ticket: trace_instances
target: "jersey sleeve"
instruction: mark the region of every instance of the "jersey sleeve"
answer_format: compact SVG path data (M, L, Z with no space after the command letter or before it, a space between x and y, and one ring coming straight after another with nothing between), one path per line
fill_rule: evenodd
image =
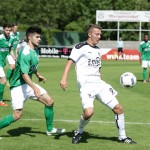
M78 43L72 50L70 55L69 58L70 59L74 61L76 63L80 58L81 57L84 55L84 46L87 44L84 42L80 43Z
M69 57L69 59L74 60L72 61L77 62L79 58L80 58L82 54L80 49L73 48Z
M9 47L12 48L13 47L14 37L12 36L10 36L9 43Z

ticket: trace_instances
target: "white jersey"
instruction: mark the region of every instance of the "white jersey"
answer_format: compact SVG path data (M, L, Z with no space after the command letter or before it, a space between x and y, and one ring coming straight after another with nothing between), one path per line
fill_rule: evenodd
M70 56L68 58L74 61L76 65L76 69L77 81L78 82L80 86L81 85L86 82L96 82L100 80L100 72L99 70L101 66L101 49L99 47L95 46L94 47L90 46L87 42L83 42L78 44L72 49Z
M24 48L27 44L26 40L25 39L21 41L17 46L17 48L19 51Z
M118 43L117 47L119 48L123 48L123 41L122 40L120 41L121 40L117 41L117 45Z

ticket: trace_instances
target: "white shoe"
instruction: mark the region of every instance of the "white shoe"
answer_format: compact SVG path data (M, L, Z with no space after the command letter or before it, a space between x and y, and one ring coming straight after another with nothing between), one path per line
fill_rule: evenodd
M46 131L46 133L49 137L50 136L54 134L61 134L65 132L65 129L61 129L53 128L52 131L48 132L50 131Z
M1 140L3 138L1 137L0 137Z

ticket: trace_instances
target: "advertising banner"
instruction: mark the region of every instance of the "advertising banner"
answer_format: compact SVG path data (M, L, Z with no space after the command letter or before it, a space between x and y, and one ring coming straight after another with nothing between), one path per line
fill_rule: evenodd
M102 52L102 60L129 60L134 61L139 60L139 53L137 49L124 49L123 58L122 56L118 56L117 51L117 49L105 48L101 48ZM48 46L42 46L42 45L39 47L39 51L40 57L49 57L64 58L68 58L71 52L72 48L70 47L64 47Z
M139 51L137 49L133 49L129 50L130 49L124 49L123 52L123 58L120 54L120 56L118 56L117 51L117 49L102 49L102 60L126 60L135 61L139 60Z
M60 58L63 57L61 58L65 57L69 57L69 56L71 52L72 48L68 47L63 47L49 46L40 46L39 49L39 53L41 56L42 57L58 57Z
M116 22L120 21L125 22L150 22L150 11L122 11L116 10L118 11L106 10L97 10L96 13L96 20L97 22L102 21L115 21L113 22L117 21Z

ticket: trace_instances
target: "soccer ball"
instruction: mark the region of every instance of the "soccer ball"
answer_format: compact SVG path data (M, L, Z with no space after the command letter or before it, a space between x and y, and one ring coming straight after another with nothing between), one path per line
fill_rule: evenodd
M137 80L135 75L133 73L129 72L126 72L122 74L120 78L120 84L124 87L131 87L135 86Z

